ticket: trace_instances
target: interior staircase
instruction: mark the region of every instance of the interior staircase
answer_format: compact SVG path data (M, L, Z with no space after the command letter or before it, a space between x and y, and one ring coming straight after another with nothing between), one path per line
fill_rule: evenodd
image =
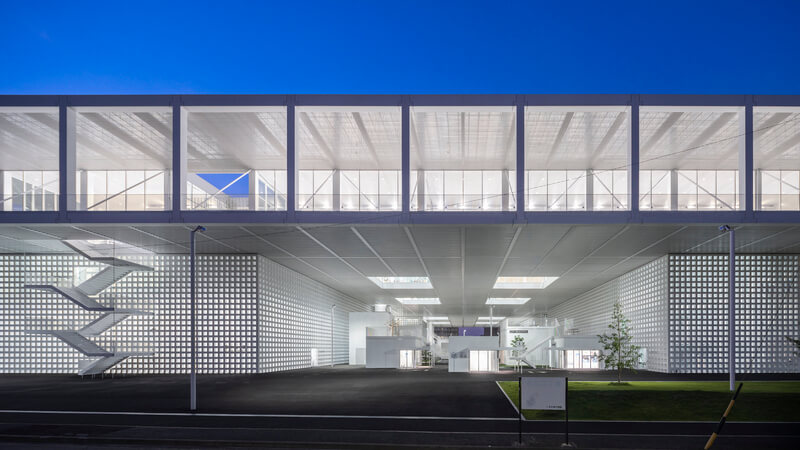
M62 329L49 326L39 327L31 327L25 331L30 334L44 334L56 337L88 358L79 360L78 375L96 375L104 372L130 356L150 356L152 352L121 352L104 349L89 339L89 337L98 336L129 317L136 315L152 315L152 312L106 306L97 301L94 297L130 273L138 271L153 271L151 267L141 265L120 258L103 256L91 255L82 248L68 241L61 241L86 259L108 265L99 272L76 286L61 286L54 283L26 283L24 287L30 289L54 291L84 310L103 313L95 319L80 329Z

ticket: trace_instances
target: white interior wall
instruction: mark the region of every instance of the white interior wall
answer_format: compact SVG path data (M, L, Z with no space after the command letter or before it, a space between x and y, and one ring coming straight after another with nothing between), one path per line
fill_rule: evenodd
M419 348L421 344L419 338L412 336L366 336L366 368L389 368L400 369L400 350L413 350Z
M368 329L378 329L387 328L392 319L392 315L387 312L349 312L349 365L366 365L366 340L368 333Z

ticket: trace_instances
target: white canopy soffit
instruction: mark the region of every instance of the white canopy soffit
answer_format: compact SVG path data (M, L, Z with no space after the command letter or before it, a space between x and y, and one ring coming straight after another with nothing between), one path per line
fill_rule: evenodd
M387 304L403 315L448 317L453 326L470 325L479 317L488 317L490 305L496 317L521 317L546 312L548 308L600 285L668 253L727 253L727 237L719 232L716 225L701 224L623 225L476 225L472 226L418 225L405 227L394 225L314 225L295 227L272 225L228 225L216 224L197 236L198 254L257 253L365 302ZM62 240L112 240L159 254L188 254L190 227L181 225L51 225L0 225L0 253L22 254L72 253ZM737 227L737 251L744 253L800 253L800 226L747 224ZM519 287L494 289L498 277L559 277L544 289ZM429 279L430 287L414 285L411 289L382 288L368 277L390 280L395 277L419 280ZM397 298L438 298L439 304L416 305L398 303ZM489 298L529 300L521 304L486 304ZM129 253L124 246L119 253Z

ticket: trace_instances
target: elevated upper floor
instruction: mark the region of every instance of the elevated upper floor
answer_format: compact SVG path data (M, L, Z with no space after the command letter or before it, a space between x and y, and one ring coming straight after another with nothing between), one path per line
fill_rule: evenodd
M57 96L0 96L0 222L119 222L444 223L800 222L800 96L707 95L295 95Z

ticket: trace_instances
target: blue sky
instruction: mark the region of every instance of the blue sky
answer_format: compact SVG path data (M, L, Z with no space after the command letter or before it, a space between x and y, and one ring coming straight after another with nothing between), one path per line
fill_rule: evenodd
M556 1L368 1L364 0L252 2L226 0L213 2L144 1L128 2L4 2L0 20L0 94L299 93L693 93L800 94L800 1L652 2Z

